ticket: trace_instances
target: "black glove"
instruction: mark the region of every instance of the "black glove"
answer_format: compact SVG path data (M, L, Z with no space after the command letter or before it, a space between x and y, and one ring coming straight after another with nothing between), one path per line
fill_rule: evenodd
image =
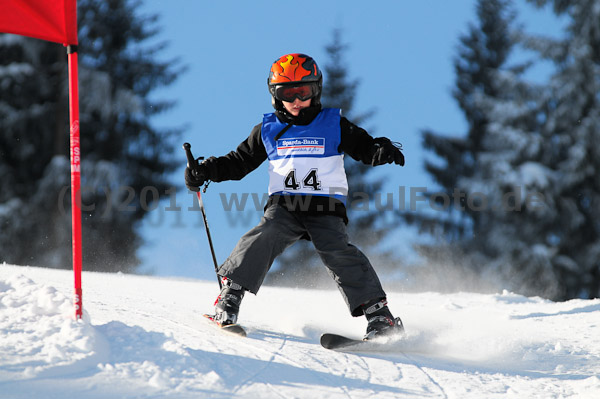
M374 148L375 146L375 151L371 161L372 166L376 166L389 163L394 163L401 166L404 166L405 162L404 156L401 151L401 146L396 145L387 138L381 137L383 138L376 138Z
M200 186L204 184L207 179L207 173L206 166L203 164L197 165L194 168L186 167L185 172L185 183L187 188L191 191L197 192L200 190Z

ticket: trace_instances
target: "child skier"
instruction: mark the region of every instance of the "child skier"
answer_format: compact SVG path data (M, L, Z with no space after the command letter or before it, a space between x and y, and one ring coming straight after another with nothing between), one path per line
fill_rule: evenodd
M212 157L185 169L185 185L194 192L208 180L216 182L241 179L268 159L269 165L268 201L261 222L241 238L227 260L219 267L218 274L224 284L215 304L215 321L222 325L236 324L241 302L246 290L256 294L276 257L292 244L302 238L310 240L339 287L352 316L366 315L368 324L365 339L402 332L403 328L400 318L394 318L387 306L386 295L372 266L364 254L349 242L346 232L347 217L345 205L348 189L342 155L347 154L354 159L374 166L390 163L404 166L404 155L388 138L373 138L363 129L349 122L338 109L322 109L320 100L322 88L322 74L314 60L307 55L295 53L282 56L272 64L267 82L275 112L264 115L262 122L253 127L249 137L226 156Z

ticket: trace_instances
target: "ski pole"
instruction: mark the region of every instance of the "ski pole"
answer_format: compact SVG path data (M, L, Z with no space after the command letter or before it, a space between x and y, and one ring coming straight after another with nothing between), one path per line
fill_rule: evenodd
M214 269L216 274L220 289L222 288L222 284L221 280L218 275L218 264L215 253L211 236L207 219L205 209L202 198L200 187L196 193L196 194L203 219L207 235L209 245L214 265ZM197 163L191 152L191 144L187 143L183 143L183 147L186 153L187 161L187 166L191 169L196 169Z

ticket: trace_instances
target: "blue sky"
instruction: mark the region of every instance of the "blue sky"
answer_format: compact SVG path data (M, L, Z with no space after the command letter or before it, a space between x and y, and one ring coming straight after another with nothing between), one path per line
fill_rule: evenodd
M309 0L300 2L260 1L146 0L141 12L160 13L161 39L170 42L160 59L179 57L188 68L173 85L156 92L156 96L177 100L178 104L173 110L154 119L155 126L186 126L185 132L177 146L190 141L195 156L223 155L234 149L262 119L262 114L272 111L266 80L271 63L281 55L292 52L302 52L310 55L323 66L327 61L325 46L331 42L333 29L341 28L344 42L350 46L345 54L350 77L360 80L353 111L357 114L374 109L375 113L363 126L375 136L385 136L402 143L407 162L405 167L389 166L378 167L375 173L386 177L386 190L399 199L399 186L436 189L423 167L427 155L421 148L421 130L427 128L441 133L464 134L466 124L451 94L454 78L452 62L460 36L468 30L468 23L476 23L475 1L421 1L393 0L376 2L331 0ZM196 199L182 186L186 155L180 150L181 167L172 176L173 185L181 189L150 214L140 228L147 243L141 250L142 271L160 275L212 279L215 275L199 211L188 211ZM259 222L262 211L257 211L250 200L244 212L224 211L221 196L231 198L232 193L258 193L260 197L267 189L266 163L239 182L212 183L203 197L218 261L223 262L241 235ZM527 25L528 31L549 33L557 30L555 21L549 11L539 11L519 0L517 20ZM403 253L409 253L411 242L420 239L411 228L400 228L389 241Z

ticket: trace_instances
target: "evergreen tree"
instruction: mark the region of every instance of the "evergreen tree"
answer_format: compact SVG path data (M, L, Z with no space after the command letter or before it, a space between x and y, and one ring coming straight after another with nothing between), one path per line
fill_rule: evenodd
M464 137L451 136L427 130L423 131L423 143L425 148L434 151L436 155L442 158L442 164L426 160L425 168L453 202L448 206L449 216L440 218L439 212L434 214L422 213L405 215L409 221L418 223L422 229L450 239L460 239L478 228L479 212L473 212L467 207L465 199L454 195L454 189L458 187L460 179L469 178L475 175L479 169L478 161L483 148L483 142L490 123L490 116L481 101L485 98L498 98L505 89L496 79L499 69L505 66L514 43L511 37L509 26L510 16L506 15L506 1L479 1L477 6L478 26L470 25L468 33L460 38L459 54L454 63L456 78L456 86L452 93L464 114L468 125L468 131ZM454 215L454 210L462 210L466 211ZM441 201L442 197L431 199Z
M138 16L139 2L127 0L82 0L78 1L81 147L82 151L83 267L87 270L118 271L134 271L138 263L135 253L141 242L135 226L169 188L166 173L175 167L171 136L176 130L158 130L149 123L152 116L173 106L171 102L151 100L149 96L154 89L170 84L177 76L177 62L158 62L154 56L165 44L147 45L147 41L158 33L156 26L157 16ZM0 223L2 231L0 238L0 253L3 261L18 264L31 264L62 268L71 268L70 226L68 102L66 52L61 45L10 35L0 35L0 177Z
M600 146L600 60L600 0L538 0L534 2L541 7L550 4L558 15L566 19L566 35L559 39L533 37L527 43L543 57L553 62L557 67L548 84L548 92L544 99L545 110L542 129L544 136L544 163L550 171L547 178L551 181L544 193L546 208L544 213L545 231L538 252L551 269L558 285L557 299L563 299L580 297L591 298L600 296L600 197Z
M375 193L380 192L384 182L381 178L375 179L367 175L374 169L346 156L345 167L349 188L347 209L349 218L348 232L351 242L359 247L373 262L377 254L377 261L374 266L390 267L390 254L376 247L389 228L382 222L383 216L374 206ZM323 66L325 80L322 97L323 107L342 108L342 114L355 124L360 126L374 113L370 112L354 116L353 107L359 82L348 77L349 73L344 57L347 46L342 42L341 31L337 28L333 33L332 42L325 47L329 58ZM267 282L272 284L287 285L299 284L316 287L332 284L325 268L310 242L301 240L286 251L277 259L277 267L267 278ZM366 129L372 134L374 129Z
M568 18L566 35L559 39L535 37L519 31L518 35L509 35L509 20L502 16L509 3L502 1L480 1L478 5L479 27L471 28L469 36L463 38L459 57L456 63L457 85L456 97L471 127L465 138L448 138L429 132L424 133L424 143L446 161L446 166L427 165L429 171L443 187L447 196L462 201L456 208L464 208L457 216L422 214L413 215L412 220L442 232L447 243L421 248L432 259L448 263L448 253L455 257L456 263L484 274L500 275L508 288L527 295L539 295L555 299L598 296L600 292L600 228L597 222L600 216L599 150L600 84L600 0L537 1L538 6L553 4L555 12ZM555 69L547 83L535 86L522 80L523 67L508 67L508 56L517 43L503 38L517 38L541 57L554 63ZM452 196L454 188L462 195Z
M426 162L426 169L441 187L439 193L429 193L431 204L439 210L402 214L406 219L438 238L436 243L417 247L427 261L418 271L428 277L438 276L437 283L442 284L450 279L438 270L432 272L426 268L437 268L443 263L448 273L458 273L463 283L469 283L466 277L471 270L481 279L487 274L512 282L511 287L522 291L527 287L537 292L552 286L547 273L538 274L547 264L526 261L535 249L540 235L539 210L533 196L549 182L541 177L548 171L539 161L542 139L538 128L539 104L535 101L540 89L524 81L523 76L528 64L512 65L510 57L518 43L512 24L515 16L506 0L480 0L477 4L478 26L471 25L467 34L461 37L458 57L455 59L456 87L453 94L465 116L469 129L464 137L453 137L426 130L423 134L424 146L442 158L442 162Z

